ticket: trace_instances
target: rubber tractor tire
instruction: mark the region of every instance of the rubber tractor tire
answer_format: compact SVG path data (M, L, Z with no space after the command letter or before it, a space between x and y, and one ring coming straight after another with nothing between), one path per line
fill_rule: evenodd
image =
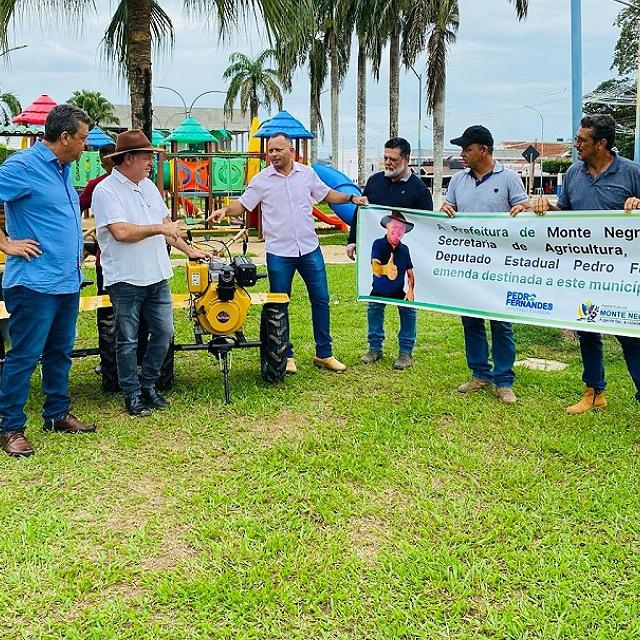
M116 333L115 316L113 309L109 308L99 308L97 312L99 347L100 364L103 390L111 392L116 392L120 390L118 379L116 355ZM171 388L175 382L174 367L174 343L173 338L162 366L156 385L158 390L165 391ZM138 340L142 343L146 351L146 335L140 335ZM140 360L145 351L138 351L138 359ZM146 324L141 331L146 331Z
M160 391L166 391L172 388L175 382L174 365L174 357L175 353L174 346L174 339L172 339L165 359L161 368L159 377L156 382L156 388Z
M262 309L260 331L260 347L261 373L263 380L269 383L278 383L284 379L286 372L289 326L288 328L288 309L286 305L276 304L265 304Z
M99 352L102 382L102 386L105 391L116 392L120 389L118 378L116 359L116 336L115 315L112 308L98 308L97 313Z

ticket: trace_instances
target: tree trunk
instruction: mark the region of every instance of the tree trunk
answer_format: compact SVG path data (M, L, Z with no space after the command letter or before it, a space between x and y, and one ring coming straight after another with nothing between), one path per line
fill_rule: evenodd
M336 39L336 34L332 31L331 42L331 67L330 71L331 93L331 144L332 162L334 167L338 168L339 138L339 82L338 55Z
M310 130L314 137L310 142L310 162L313 163L317 161L318 143L318 114L316 108L316 101L314 95L313 82L311 82L310 97Z
M362 188L366 181L365 169L366 153L366 99L367 79L366 75L367 59L365 47L365 40L361 37L358 44L357 73L357 141L358 183Z
M400 62L400 28L397 24L393 29L390 38L389 67L389 138L398 136L399 102L399 84Z
M445 106L446 84L446 78L443 78L442 87L437 97L433 112L433 133L434 155L434 181L433 192L434 210L439 210L442 202L443 168L444 143L445 121Z
M132 128L141 128L150 140L152 136L152 79L151 60L152 40L150 27L151 13L151 0L127 0L127 11L129 23L129 34L127 67L131 104L131 112Z

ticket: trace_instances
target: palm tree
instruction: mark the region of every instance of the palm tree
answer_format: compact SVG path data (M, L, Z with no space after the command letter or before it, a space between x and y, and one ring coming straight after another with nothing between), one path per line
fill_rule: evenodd
M21 113L22 108L18 98L13 93L2 93L0 96L0 120L4 126L11 123L12 118Z
M357 123L356 135L358 174L358 184L362 185L366 182L365 168L366 146L366 100L367 78L367 59L372 57L375 78L379 71L383 37L381 37L379 16L381 12L381 0L345 0L343 10L353 15L355 30L358 40L357 67L356 111Z
M157 0L119 0L114 14L105 32L103 54L108 61L113 62L128 84L131 98L132 125L143 129L150 139L152 128L152 53L165 47L171 49L174 41L173 27L170 19ZM216 14L221 35L232 25L236 24L249 15L261 13L269 34L284 33L302 28L300 17L312 0L298 0L297 4L285 0L183 0L185 10L193 15L209 17ZM87 10L96 11L96 0L1 0L0 5L0 50L8 49L8 36L13 23L19 18L27 18L31 12L42 16L47 11L56 16L68 16L73 23L81 22Z
M330 63L331 134L331 153L333 163L337 168L339 144L339 94L348 69L351 46L351 34L353 30L355 19L355 12L346 10L349 3L341 2L334 0L320 0L317 4L319 15L319 21L324 31L324 41L328 52Z
M225 115L229 118L233 117L234 104L238 96L240 97L240 109L243 116L249 111L251 119L258 116L259 106L263 106L270 112L273 101L281 111L283 102L281 90L278 84L280 77L277 71L264 65L275 56L275 50L269 49L262 52L258 57L253 60L244 54L240 53L232 53L229 57L229 65L223 73L223 78L230 81L224 106Z
M298 31L286 38L278 41L275 55L278 62L278 71L286 91L291 90L293 73L298 68L307 64L309 76L309 116L310 130L314 137L311 141L310 148L310 161L314 163L317 159L318 136L324 137L324 126L320 109L320 97L328 72L328 56L325 42L316 24L311 28L305 31ZM308 17L315 14L308 14Z
M98 91L91 91L83 90L81 91L75 91L71 98L67 99L67 103L74 105L83 109L90 117L95 126L100 126L103 124L112 124L119 125L120 121L116 115L114 105L104 96Z
M406 13L403 45L406 49L403 53L405 61L426 48L428 53L427 94L427 110L433 117L434 165L434 207L439 208L442 192L445 106L446 66L448 47L455 42L459 21L459 11L458 0L414 0ZM525 19L527 13L529 0L506 0L515 5L516 13L519 20ZM426 24L431 26L426 31L421 26Z

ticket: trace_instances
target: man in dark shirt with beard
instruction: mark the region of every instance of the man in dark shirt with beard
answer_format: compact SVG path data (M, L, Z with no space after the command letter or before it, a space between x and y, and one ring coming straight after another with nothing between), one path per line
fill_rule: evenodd
M367 182L363 193L371 204L392 207L425 210L433 210L433 203L430 191L409 168L411 148L407 140L397 137L386 141L384 151L384 171L372 175ZM417 326L417 316L416 309L408 307L398 307L400 318L400 330L398 335L399 355L393 365L394 369L403 370L412 365L412 353L416 338ZM368 335L369 349L360 359L366 364L371 364L382 358L383 353L385 304L369 301L368 306ZM355 260L357 217L357 209L353 218L346 249L347 257Z

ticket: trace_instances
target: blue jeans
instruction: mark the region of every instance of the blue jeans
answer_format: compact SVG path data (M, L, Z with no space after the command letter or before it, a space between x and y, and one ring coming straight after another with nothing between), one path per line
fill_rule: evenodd
M40 293L23 286L15 286L3 289L5 305L10 314L9 329L11 348L6 357L0 384L0 432L24 430L26 419L24 408L28 394L31 377L41 357L42 389L45 396L43 415L44 421L61 419L69 408L68 377L71 366L71 354L75 340L79 298L79 293L53 295Z
M370 349L376 351L382 351L382 347L385 336L384 327L384 321L386 304L374 302L369 302L367 311L368 327L368 340ZM399 352L411 354L416 340L416 336L417 314L416 309L410 307L398 306L400 322L400 328L398 334Z
M110 285L108 291L114 309L116 325L116 357L119 383L125 397L139 396L142 388L152 388L158 378L173 336L173 314L172 299L168 281L164 280L147 286L138 286L123 282ZM145 319L150 333L146 351L142 359L141 372L138 376L137 361L138 329L141 316Z
M602 334L578 331L578 335L583 364L583 374L582 379L586 386L593 388L598 393L604 391L606 387L603 352ZM615 336L621 345L628 370L636 387L635 399L640 401L640 338L621 336Z
M490 320L492 344L493 370L489 362L489 349L484 319L462 316L461 318L464 330L467 365L472 372L472 377L492 383L499 387L512 387L515 377L513 367L516 353L515 342L511 323Z
M324 358L332 356L332 341L330 330L329 295L325 263L319 246L313 252L296 257L290 257L278 256L270 253L266 253L267 268L271 292L291 294L292 282L296 269L305 283L311 304L313 330L317 357ZM293 348L289 341L287 357L293 357Z

